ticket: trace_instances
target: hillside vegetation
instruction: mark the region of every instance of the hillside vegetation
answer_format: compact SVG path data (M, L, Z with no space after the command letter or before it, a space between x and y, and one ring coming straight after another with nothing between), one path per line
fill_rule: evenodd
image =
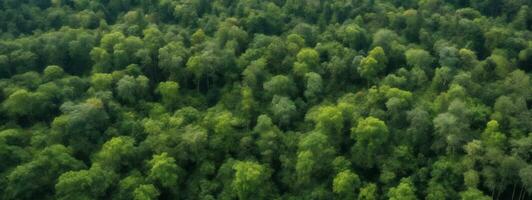
M532 5L531 0L1 0L0 5L0 200L86 200L99 199L122 200L178 199L189 200L333 200L456 200L524 200L532 198Z

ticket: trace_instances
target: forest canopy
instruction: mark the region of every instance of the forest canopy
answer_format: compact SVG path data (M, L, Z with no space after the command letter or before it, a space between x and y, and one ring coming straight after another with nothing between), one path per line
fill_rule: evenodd
M0 4L0 199L11 200L57 199L62 200L108 199L119 200L181 199L192 200L236 199L243 200L331 200L444 200L448 199L479 200L497 199L524 200L532 197L532 1L527 0L2 0Z

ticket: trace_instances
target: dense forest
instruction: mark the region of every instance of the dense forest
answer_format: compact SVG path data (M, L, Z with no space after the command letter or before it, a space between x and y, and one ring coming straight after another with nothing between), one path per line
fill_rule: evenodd
M532 197L532 1L528 0L1 0L0 5L0 199L10 200L169 199L202 200L261 200L266 199L289 200L413 200L417 199L438 200L524 200Z

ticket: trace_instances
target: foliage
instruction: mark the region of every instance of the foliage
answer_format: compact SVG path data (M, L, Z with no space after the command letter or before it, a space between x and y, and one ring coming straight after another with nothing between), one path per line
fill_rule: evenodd
M171 0L0 0L0 199L110 199L114 200L185 199L211 200L216 199L347 199L351 200L408 199L513 199L532 199L532 88L530 84L532 69L532 1L516 0Z

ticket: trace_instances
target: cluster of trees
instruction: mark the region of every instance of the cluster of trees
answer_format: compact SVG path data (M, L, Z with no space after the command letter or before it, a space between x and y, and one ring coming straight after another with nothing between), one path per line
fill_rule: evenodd
M456 199L470 200L501 199L519 200L532 198L532 38L532 2L525 0L330 0L94 0L5 0L0 2L0 199L134 199L138 200L159 199L286 199L433 200Z

